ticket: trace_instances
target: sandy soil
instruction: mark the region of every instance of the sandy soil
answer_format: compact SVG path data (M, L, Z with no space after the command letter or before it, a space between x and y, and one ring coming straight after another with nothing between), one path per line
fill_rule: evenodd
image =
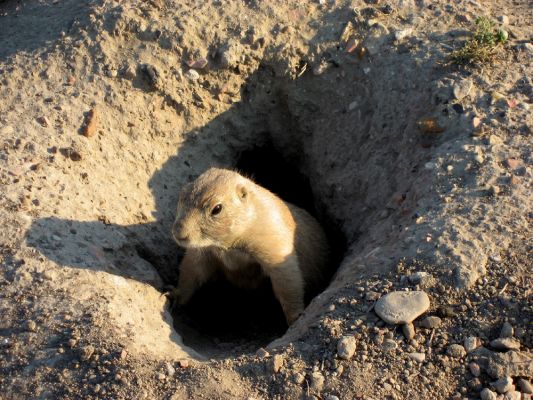
M510 377L514 386L500 389L499 399L527 398L533 373L532 339L532 164L532 13L529 1L340 1L212 1L0 0L0 398L189 399L397 399L409 398L478 399L499 388L496 379ZM288 329L269 287L257 292L239 292L220 281L201 289L190 305L171 314L162 292L176 283L181 253L169 235L180 187L213 165L240 169L285 199L311 211L325 227L335 250L331 262L339 268L326 290L311 301L304 315ZM449 63L449 55L469 38L478 16L487 16L510 36L491 65L458 67ZM423 290L430 296L431 308L415 321L412 337L400 326L386 324L373 312L376 299L393 290ZM345 336L354 337L356 350L347 360L339 357L337 344Z

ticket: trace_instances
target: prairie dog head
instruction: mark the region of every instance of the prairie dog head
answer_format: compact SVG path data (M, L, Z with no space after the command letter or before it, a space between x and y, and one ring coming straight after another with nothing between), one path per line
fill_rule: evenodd
M241 237L249 225L253 217L253 209L250 204L250 190L254 183L233 171L215 168L211 168L198 177L195 181L186 185L180 192L176 218L172 231L175 240L180 246L188 248L198 248L212 246L228 248Z

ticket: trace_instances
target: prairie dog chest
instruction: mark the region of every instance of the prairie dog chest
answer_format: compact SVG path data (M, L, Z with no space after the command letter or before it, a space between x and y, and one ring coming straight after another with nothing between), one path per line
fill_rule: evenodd
M231 271L237 271L241 269L249 266L257 262L248 254L240 250L218 250L218 249L214 251L215 256L220 260L226 270Z

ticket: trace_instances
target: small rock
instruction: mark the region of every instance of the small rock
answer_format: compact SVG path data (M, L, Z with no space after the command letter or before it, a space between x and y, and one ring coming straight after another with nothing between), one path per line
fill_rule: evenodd
M439 306L437 310L437 314L441 316L443 318L449 318L457 316L457 313L453 306Z
M429 308L430 304L429 298L425 292L421 291L412 291L408 292L402 291L394 291L380 298L375 305L375 312L381 319L390 324L406 324L411 322L426 311Z
M425 353L414 352L408 354L408 357L417 362L421 363L425 361L425 357L426 357Z
M516 339L509 337L502 337L493 340L490 342L490 346L497 350L505 351L508 350L519 350L520 348L520 342Z
M411 35L413 31L411 28L407 28L407 29L396 30L394 33L394 40L396 41L400 41L407 37Z
M69 348L73 348L77 344L77 340L72 338L68 340L67 345Z
M193 60L189 60L186 64L190 67L188 68L197 69L202 69L206 67L208 63L208 60L205 58L199 58L201 59Z
M507 376L505 376L490 384L498 393L503 394L510 391L515 388L514 387L513 382L511 377Z
M323 388L325 380L324 376L318 371L316 371L311 373L310 378L310 389L315 392L321 392Z
M429 281L433 278L432 275L424 271L419 271L409 276L409 280L413 285L423 284Z
M337 348L337 353L339 357L346 360L351 359L356 349L356 342L354 337L352 336L345 336L338 341Z
M160 381L164 381L166 379L166 375L162 373L158 373L156 376L156 378Z
M481 346L481 340L477 337L468 337L464 339L464 347L467 353L469 353L473 351L480 346Z
M457 358L461 358L465 356L466 354L465 348L461 345L457 344L452 344L447 347L447 351L446 352L450 357Z
M379 23L375 23L370 29L367 36L364 41L364 46L370 55L374 55L378 53L385 42L389 33L388 29L383 25Z
M521 160L514 158L509 158L505 160L505 165L509 168L514 170L515 169L521 166L522 164Z
M506 338L513 337L514 333L514 329L512 325L508 322L506 320L502 326L499 337L502 338Z
M468 366L471 373L474 377L479 377L481 373L481 370L480 365L474 362L470 362Z
M84 124L81 129L82 136L83 135L87 137L92 137L96 133L96 129L98 117L97 109L93 108L87 114L85 118Z
M269 357L270 353L263 348L259 348L256 352L256 356L260 358L264 358Z
M365 296L365 300L370 301L374 301L378 300L381 296L380 293L372 291L368 291Z
M89 345L82 347L80 350L80 358L82 361L86 361L90 359L90 358L93 354L95 350L94 346L90 345Z
M292 378L295 383L298 384L302 384L305 380L305 376L301 373L295 373Z
M200 77L199 73L196 70L192 69L187 70L184 75L189 81L197 81Z
M497 394L489 389L487 388L485 388L480 392L480 396L481 400L497 400Z
M525 351L516 351L512 350L504 353L489 352L490 356L488 360L487 371L490 376L494 378L500 378L504 376L533 376L533 355Z
M284 359L282 355L281 354L278 354L274 355L271 361L271 368L273 372L274 373L278 373L282 367L284 363Z
M332 395L326 395L328 396L324 397L324 400L340 400L338 396Z
M35 332L37 330L37 326L36 322L32 320L28 320L26 323L26 329L31 332Z
M392 339L385 339L382 344L382 347L383 351L388 352L390 352L394 350L398 347L398 344Z
M444 132L445 128L441 125L440 125L438 119L433 117L428 117L430 118L425 118L418 121L417 124L418 127L421 132L427 134L431 134L440 133Z
M440 318L436 316L429 316L425 318L420 322L420 326L427 329L433 329L437 328L441 326L442 322L441 318Z
M408 341L412 340L415 336L415 334L416 334L414 325L411 323L406 324L402 325L402 332L404 336Z
M181 359L183 360L178 360L178 364L180 368L188 368L189 366L189 361L186 359Z
M48 118L45 116L41 116L36 119L39 124L44 127L46 127L50 126L50 122Z
M529 394L533 394L533 386L528 380L521 378L519 378L518 381L518 386L520 389L522 393Z
M171 376L170 377L174 376L175 372L175 368L173 367L171 363L167 362L165 365L167 376Z
M481 391L483 387L481 381L477 378L476 378L469 380L467 383L468 386L472 391L477 392Z
M143 64L141 65L140 66L140 70L143 75L143 76L151 88L154 89L158 88L160 85L160 75L157 69L153 66L149 64Z
M509 17L506 15L500 15L502 16L498 16L497 19L502 25L508 25L509 23Z
M461 100L467 96L468 96L473 86L473 84L472 80L468 79L463 79L453 85L452 91L454 96L457 100Z
M505 400L523 400L523 398L520 392L512 390L506 393L505 394L503 398Z

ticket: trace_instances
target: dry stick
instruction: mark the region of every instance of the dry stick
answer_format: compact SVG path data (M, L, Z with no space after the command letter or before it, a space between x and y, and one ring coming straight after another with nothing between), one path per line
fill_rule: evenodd
M430 336L429 341L429 347L432 343L433 338L435 331L434 329L433 329Z
M505 283L504 287L500 290L499 295L501 295L506 289L508 285L508 283Z

